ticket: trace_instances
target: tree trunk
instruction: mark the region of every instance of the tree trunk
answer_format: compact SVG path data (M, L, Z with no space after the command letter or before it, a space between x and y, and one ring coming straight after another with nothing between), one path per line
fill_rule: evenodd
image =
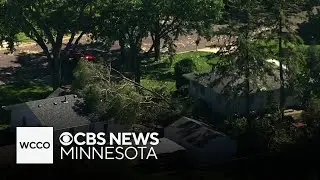
M84 31L82 32L81 33L77 39L76 40L74 44L74 45L78 45L81 39L85 34L87 32Z
M250 117L250 106L251 102L250 95L250 82L249 77L250 79L249 63L248 55L246 55L245 66L245 88L246 104L246 115L248 122L249 127L252 128L252 123Z
M160 30L158 29L157 31L156 29L154 43L155 55L154 59L155 61L159 61L160 60L161 52L161 43Z
M138 54L138 50L136 49L138 49L136 44L132 44L130 45L131 51L131 62L133 63L134 71L134 79L136 83L140 84L141 76L141 59L137 56Z
M121 71L125 71L124 70L125 65L124 67L126 60L126 51L125 42L123 38L122 37L119 39L120 51L120 55L121 61L120 59L121 66L120 64L121 70Z
M60 87L61 83L61 60L60 56L55 56L57 57L53 57L52 62L53 60L53 72L52 76L53 88L54 90Z
M134 68L133 70L134 74L134 81L138 84L140 84L141 76L141 60L138 56L139 50L138 52L139 47L139 43L141 42L137 42L134 40L130 40L130 50L131 58L131 62Z
M140 57L135 56L136 67L135 68L135 82L139 84L140 84L141 80L141 61Z
M285 118L284 117L284 114L285 98L284 79L283 64L283 53L282 40L282 36L283 20L282 15L280 12L279 21L279 32L278 36L279 50L278 49L279 53L280 73L280 103L281 119Z
M250 64L249 50L249 44L248 44L250 40L249 34L251 27L251 15L248 11L247 14L247 25L245 33L245 37L244 41L245 45L245 83L246 109L246 116L248 123L250 133L254 129L253 124L253 120L251 116L250 109L251 104L250 87Z
M51 46L53 47L52 50L53 60L52 58L53 64L52 62L53 67L52 68L53 72L52 76L53 84L53 88L54 90L61 86L61 72L62 68L61 64L62 64L60 53L61 55L61 51L63 36L64 35L62 32L58 32L56 39L56 42Z
M158 17L155 22L154 32L152 32L154 38L153 39L153 44L155 53L154 60L156 61L160 60L161 52L161 27L160 20Z

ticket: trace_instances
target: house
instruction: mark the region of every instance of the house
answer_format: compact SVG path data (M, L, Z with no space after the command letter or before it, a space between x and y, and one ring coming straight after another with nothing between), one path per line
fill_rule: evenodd
M245 83L245 76L239 76L237 72L229 72L225 75L219 74L215 68L212 72L198 73L191 73L183 75L189 82L189 94L196 99L199 99L206 103L209 108L216 113L224 115L233 114L246 114L246 99L244 92L240 89ZM250 98L251 104L250 111L259 112L263 112L273 104L274 105L280 104L280 93L279 70L274 69L272 74L266 74L262 81L260 78L252 77L250 81ZM293 95L287 94L285 107L288 108L297 106L300 102ZM271 63L277 66L276 60L268 60L265 62Z
M186 117L182 117L164 129L164 137L180 145L185 148L187 152L187 156L193 161L197 163L204 164L209 164L213 165L217 164L224 163L231 161L236 154L237 150L237 146L236 142L229 137L224 134L220 132L215 131L208 125L202 122L192 119Z
M15 128L23 126L27 127L30 126L34 127L39 126L54 127L55 136L59 136L63 132L67 131L72 133L81 132L106 132L108 127L106 122L91 122L91 118L83 112L82 107L84 101L83 99L71 94L71 95L60 96L33 101L23 103L9 106L5 107L6 110L10 111L11 115L11 121L10 126L14 132Z
M139 164L138 164L144 171L148 171L149 173L153 173L157 172L162 171L165 169L173 170L174 169L184 168L188 163L189 162L186 158L186 149L180 145L175 142L163 137L162 137L160 138L159 139L159 144L155 146L148 144L146 150L143 151L144 155L142 156L146 157L149 152L150 147L151 148L152 146L157 156L157 159L153 158L147 159L143 159L139 160Z

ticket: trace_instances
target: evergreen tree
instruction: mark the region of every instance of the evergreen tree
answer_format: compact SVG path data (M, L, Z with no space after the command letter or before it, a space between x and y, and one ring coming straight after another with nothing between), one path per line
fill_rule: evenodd
M279 108L281 112L281 119L283 119L286 100L286 95L285 91L286 85L284 67L284 65L289 65L288 59L289 61L290 57L285 55L290 53L295 47L303 41L297 36L296 27L297 23L294 19L300 18L299 13L307 9L306 0L277 0L279 1L270 0L264 1L266 7L268 11L269 21L265 23L271 30L270 38L272 39L276 38L278 42L278 51L276 55L280 65L280 71L279 75L280 81L280 106Z
M258 47L256 42L259 38L259 31L262 27L264 19L264 8L262 5L262 1L258 0L248 0L244 1L236 0L229 0L227 4L227 15L224 16L228 26L220 30L219 34L223 34L232 37L236 37L236 41L225 43L228 44L227 51L223 53L229 60L228 64L225 62L217 68L223 74L229 76L238 76L233 78L233 82L229 82L230 85L244 77L244 82L234 87L230 86L230 90L234 95L234 90L243 92L242 95L244 95L246 100L245 109L245 114L248 119L249 127L253 128L253 122L250 117L251 105L251 98L250 93L254 90L253 86L257 87L257 82L261 79L263 79L263 68L260 63L263 56L263 54L260 47ZM234 49L229 46L237 47ZM225 91L228 91L228 86Z

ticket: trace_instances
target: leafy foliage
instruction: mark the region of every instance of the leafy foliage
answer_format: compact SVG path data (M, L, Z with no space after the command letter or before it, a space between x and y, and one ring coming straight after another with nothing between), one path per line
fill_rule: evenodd
M266 140L268 144L269 151L274 152L286 151L289 148L296 144L301 140L308 137L308 131L306 131L306 127L296 127L292 125L292 120L285 118L281 120L279 114L277 113L273 113L275 114L268 114L261 117L257 119L256 124L257 122L257 130Z
M319 47L315 46L309 46L311 47L297 49L295 53L296 54L300 51L301 56L299 57L300 61L295 62L300 62L295 65L300 67L298 68L293 69L290 78L291 87L294 89L297 94L298 98L299 96L304 107L308 108L309 101L314 97L319 97L320 93L320 90L318 86L319 82L319 74L318 72L320 71L319 67L320 61L320 51Z
M314 10L317 12L312 12L309 17L309 20L304 22L300 24L299 25L298 33L301 38L303 39L305 44L310 44L308 45L315 44L319 44L320 42L320 33L319 35L320 27L320 17L319 10L317 9Z
M184 59L175 64L174 70L176 81L176 88L179 89L183 86L188 84L188 80L186 80L183 76L184 74L191 73L195 71L196 67L192 60L190 59Z
M92 14L89 8L90 1L71 1L55 0L45 1L47 0L31 1L11 0L1 4L1 9L3 16L1 16L0 21L3 21L2 25L7 38L11 42L16 41L12 38L19 33L23 33L39 45L47 57L48 61L52 68L53 83L53 87L56 88L61 84L61 53L63 37L67 34L72 34L66 47L69 48L75 37L75 33L82 31L82 33L87 32L91 23L89 22ZM74 43L77 44L83 35L80 35Z
M164 123L173 116L177 116L182 109L181 105L173 100L169 102L149 92L137 91L136 87L130 82L124 80L118 81L120 82L109 81L110 76L107 68L100 64L95 64L88 62L80 62L75 72L75 76L77 80L75 86L80 94L80 95L84 97L88 111L97 115L103 120L115 119L119 123L124 123L131 124L135 123L150 124L160 124ZM161 94L162 97L166 95L156 90L155 90L157 94ZM111 77L115 79L120 77Z

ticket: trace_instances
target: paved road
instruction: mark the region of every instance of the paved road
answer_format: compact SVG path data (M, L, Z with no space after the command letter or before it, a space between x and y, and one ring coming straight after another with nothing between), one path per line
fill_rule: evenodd
M16 47L17 50L12 54L5 54L6 50L0 50L0 85L6 83L9 79L8 77L12 76L21 66L21 64L25 63L23 59L23 55L24 56L27 54L37 53L42 52L42 49L37 45L33 43L32 44L24 45ZM192 34L194 35L181 36L175 43L177 47L177 49L176 47L177 52L182 52L195 50L196 48L195 42L197 38L197 34ZM142 49L147 50L151 47L152 43L152 39L150 37L143 39ZM205 48L205 46L211 43L207 43L204 39L200 41L198 48ZM119 49L120 47L118 42L115 42L111 49ZM80 44L84 44L88 43L85 37L81 40ZM40 62L43 64L36 63L37 65L41 67L45 65L43 61ZM34 58L30 58L32 62L31 63L38 60L35 59L40 57L36 57ZM64 44L66 44L68 40L67 38L64 42Z
M0 53L0 68L3 67L16 67L20 65L16 63L16 56L21 53L25 52L28 53L37 52L41 52L42 50L38 45L34 44L29 44L31 45L17 47L17 51L12 55L8 55L4 54L6 50L1 50ZM177 52L181 52L194 50L196 49L195 40L197 39L197 35L193 34L194 35L181 36L178 41L174 42L177 46ZM147 50L151 47L152 43L152 39L149 37L143 40L142 48L146 50ZM208 43L207 43L204 39L200 41L199 48L205 48ZM120 47L118 42L114 42L116 43L110 48L113 49L119 49ZM84 44L87 43L84 39L80 42ZM65 44L67 41L66 39Z

